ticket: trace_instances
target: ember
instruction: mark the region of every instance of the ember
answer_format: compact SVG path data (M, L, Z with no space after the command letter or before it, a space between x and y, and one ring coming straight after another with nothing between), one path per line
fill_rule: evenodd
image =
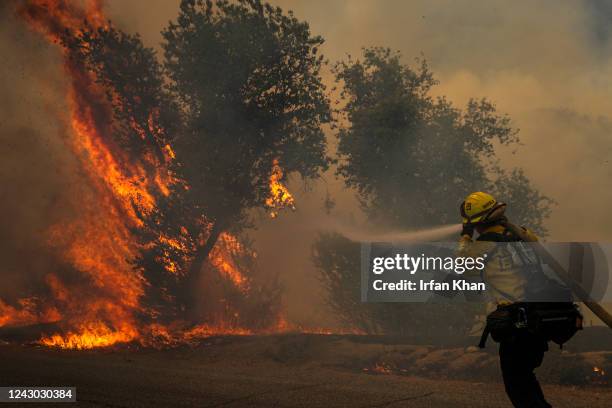
M393 369L389 364L382 362L377 362L375 365L369 368L364 368L363 371L368 373L388 375L393 374Z
M593 369L592 373L590 376L590 380L592 384L597 385L608 385L609 383L608 375L606 371L602 367L594 366Z

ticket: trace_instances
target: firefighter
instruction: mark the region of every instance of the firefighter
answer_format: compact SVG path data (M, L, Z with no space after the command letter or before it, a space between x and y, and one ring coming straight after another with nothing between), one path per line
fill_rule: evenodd
M463 221L463 227L459 244L459 252L467 256L479 256L486 252L489 256L482 278L486 282L492 301L488 308L492 315L496 313L501 316L513 316L511 334L499 335L491 334L494 339L500 343L499 350L500 365L506 392L513 405L522 408L552 407L545 398L533 370L541 365L544 354L548 349L548 342L545 336L533 331L520 328L521 319L526 319L521 299L525 299L525 293L527 289L527 279L518 266L514 265L512 254L505 252L510 250L496 243L503 242L520 242L520 238L505 227L505 214L506 204L498 202L492 195L482 192L476 192L469 195L461 205L460 210ZM489 333L489 323L481 339L482 348ZM523 228L526 234L532 239L536 239L532 232ZM478 234L474 241L474 233Z

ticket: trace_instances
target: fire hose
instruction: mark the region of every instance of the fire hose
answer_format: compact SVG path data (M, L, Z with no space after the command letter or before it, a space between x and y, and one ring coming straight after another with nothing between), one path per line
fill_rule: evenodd
M541 243L531 237L521 228L507 221L501 223L509 230L525 242L531 242L534 249L546 264L548 264L558 277L562 280L564 284L568 286L577 297L583 303L600 319L610 328L612 328L612 315L605 310L600 304L593 300L589 294L575 281L571 278L569 274L564 268L545 248Z

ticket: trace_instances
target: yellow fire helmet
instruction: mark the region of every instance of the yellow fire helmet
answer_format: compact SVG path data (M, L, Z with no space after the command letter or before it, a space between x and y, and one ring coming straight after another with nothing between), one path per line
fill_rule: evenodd
M490 194L483 192L474 192L468 196L462 204L460 208L463 224L473 224L486 223L495 219L503 214L506 204L502 203L498 203L496 199Z

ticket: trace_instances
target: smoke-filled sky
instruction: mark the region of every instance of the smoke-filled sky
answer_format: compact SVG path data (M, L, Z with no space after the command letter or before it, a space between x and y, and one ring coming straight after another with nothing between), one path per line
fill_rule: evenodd
M493 101L501 112L508 113L519 130L522 144L515 152L500 151L505 167L520 166L542 192L558 202L547 224L553 241L573 240L592 241L612 239L612 221L608 209L612 203L612 189L608 188L612 174L612 97L612 3L602 0L481 1L471 0L401 1L331 0L273 1L311 24L313 33L322 35L326 41L323 51L332 62L350 55L357 56L363 46L381 45L400 50L408 63L423 53L440 82L436 91L461 106L471 97L486 97ZM47 136L55 128L44 120L44 108L56 91L53 79L60 71L57 56L48 48L23 37L16 21L0 28L0 45L8 62L3 66L1 126L22 132L21 137L2 147L11 169L22 171L13 154L29 150L29 144L41 146L35 139L48 144L30 153L40 156L39 170L49 181L58 182L47 171L49 155L61 155ZM331 218L321 211L325 192L329 191L337 200L337 210L331 216L346 219L359 216L355 203L331 173L314 188L314 194L298 193L298 212L283 215L281 220L264 221L256 234L263 266L296 277L285 283L296 310L312 310L312 297L301 294L305 287L314 287L314 270L308 262L310 244L318 226L328 224ZM140 33L146 44L159 50L160 30L177 14L178 0L123 1L109 0L104 7L108 15L120 28ZM36 180L26 188L22 183L10 184L12 194L27 194L30 200L37 201ZM44 223L36 218L44 215L45 208L38 207L21 215L35 226ZM273 244L281 241L286 249L279 253ZM47 198L41 202L50 205L58 202ZM448 197L458 203L462 197ZM9 21L3 9L3 21ZM36 174L31 168L26 174Z
M471 97L486 97L495 102L499 110L509 114L524 143L515 153L501 152L504 166L522 166L538 188L558 202L548 223L552 240L606 240L612 238L612 219L607 215L612 198L612 189L607 188L612 171L609 159L612 152L612 122L609 115L612 110L612 3L602 0L556 0L511 2L467 0L459 2L450 0L422 1L319 0L299 1L274 1L273 3L294 11L297 17L309 22L314 33L322 35L327 40L323 51L332 62L351 54L358 55L362 46L381 45L400 50L408 62L423 53L441 83L437 91L461 106ZM121 25L140 32L149 45L155 46L160 40L159 31L176 13L178 1L157 0L146 2L109 1L107 9L112 19ZM449 200L460 201L456 196Z
M612 203L612 189L608 188L612 174L612 96L612 3L602 0L485 1L481 0L389 1L358 0L273 1L273 3L293 11L298 18L309 22L313 33L322 35L326 41L323 51L332 63L349 55L357 56L363 46L382 45L401 51L407 63L423 53L440 82L436 92L446 96L458 106L464 105L470 97L487 97L512 118L514 126L520 129L522 144L516 151L499 151L504 167L522 166L537 188L557 202L547 223L551 240L601 241L612 239L612 221L608 209ZM332 216L348 219L359 216L355 203L337 180L328 174L324 183L315 189L315 195L300 194L297 213L261 225L256 237L265 267L294 278L284 281L294 310L311 311L313 304L311 289L316 287L316 272L308 261L310 244L319 226L328 225L331 219L321 212L323 196L327 190L337 199L337 210ZM160 40L159 30L176 14L177 1L155 0L143 7L140 2L109 1L108 7L111 17L120 24L140 32L148 45L155 46ZM278 242L286 249L278 253ZM448 197L460 203L461 197Z

